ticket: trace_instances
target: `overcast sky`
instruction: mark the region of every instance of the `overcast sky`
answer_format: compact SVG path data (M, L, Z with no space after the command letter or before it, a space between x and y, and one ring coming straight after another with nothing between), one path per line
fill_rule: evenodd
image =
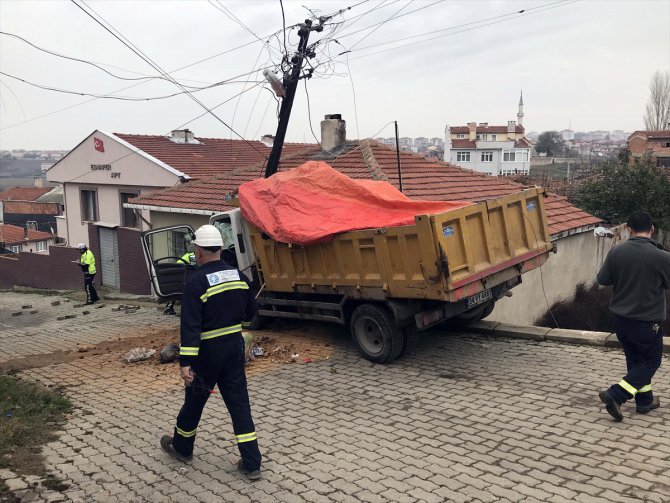
M331 19L323 33L311 32L310 43L323 39L311 64L321 63L307 84L315 133L324 114L341 113L346 121L348 139L394 135L390 121L398 120L401 136L443 137L445 125L464 125L470 121L505 125L516 118L519 91L523 89L526 131L572 130L640 130L652 72L670 69L670 0L567 0L470 1L402 0L284 1L287 27L312 16L305 6L321 16L349 6L355 7ZM151 101L124 101L86 97L35 88L8 75L41 85L81 93L141 98L164 96L181 91L174 83L158 80L120 80L97 68L42 52L9 34L19 36L44 49L99 64L107 70L126 79L159 74L71 1L0 0L0 121L0 149L71 149L95 129L112 132L164 135L185 124L199 137L238 137L209 114L193 121L205 111L186 95ZM275 131L277 104L271 93L262 88L263 76L248 72L280 63L284 43L280 1L90 1L80 6L93 8L92 16L105 21L181 83L199 87L233 79L230 83L193 94L209 108L230 99L214 112L244 138L253 139ZM309 123L305 87L300 81L287 136L289 141L314 142ZM289 51L297 47L297 30L286 30ZM225 51L231 51L182 70L177 69ZM229 17L226 9L262 41ZM269 34L279 33L266 44Z

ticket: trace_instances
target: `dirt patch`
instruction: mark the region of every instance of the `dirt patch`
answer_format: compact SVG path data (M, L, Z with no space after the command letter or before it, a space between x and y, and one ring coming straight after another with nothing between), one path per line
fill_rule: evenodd
M31 368L37 368L80 360L91 361L92 365L105 367L117 370L134 366L141 366L146 370L152 366L157 373L156 377L167 372L174 375L176 364L161 364L159 360L160 349L171 343L179 343L179 328L163 329L144 328L133 337L126 337L89 346L82 345L75 351L59 351L47 354L35 355L0 363L0 373L12 373ZM331 330L324 330L320 327L318 333L307 326L296 327L289 324L285 327L275 326L270 330L254 331L254 346L262 349L262 356L257 356L251 359L247 367L248 375L264 372L285 364L306 364L330 358L336 345L337 335L337 327L331 327ZM126 364L122 358L127 351L137 347L153 348L157 352L149 359L141 362Z

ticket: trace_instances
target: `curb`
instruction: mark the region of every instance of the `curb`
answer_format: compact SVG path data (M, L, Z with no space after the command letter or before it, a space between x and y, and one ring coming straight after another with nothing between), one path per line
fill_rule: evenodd
M547 327L523 326L483 320L470 325L467 330L495 337L504 337L540 341L559 342L576 345L584 345L602 347L622 347L614 333L559 329L554 329ZM670 337L663 337L663 353L670 353Z

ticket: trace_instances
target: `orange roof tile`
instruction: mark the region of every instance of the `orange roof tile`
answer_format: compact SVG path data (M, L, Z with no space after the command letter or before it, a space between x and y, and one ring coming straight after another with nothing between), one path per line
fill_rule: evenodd
M246 166L263 162L269 157L272 148L259 141L250 141L210 138L195 138L201 143L175 143L166 136L113 133L116 136L194 179L204 178L224 173L241 166ZM314 148L315 144L285 143L282 151L288 155L307 148Z
M508 126L481 126L477 125L476 128L476 133L508 133ZM451 126L449 131L453 134L469 134L469 126ZM525 132L525 128L520 125L515 125L514 133L521 133Z
M51 191L53 187L12 187L0 193L0 200L3 201L15 200L26 201L33 201L39 197Z
M501 177L494 177L455 166L441 161L428 159L417 154L405 151L400 151L403 192L412 199L454 201L458 200L481 201L520 191L524 186ZM226 196L236 191L238 186L247 181L263 176L263 164L236 169L226 174L190 182L133 199L130 203L148 206L219 212L231 209ZM283 156L279 170L291 169L310 159L324 159L334 168L354 179L383 179L399 187L396 154L395 149L377 142L365 140L347 143L346 147L338 149L339 154L333 157L324 154L318 146L291 155ZM601 220L573 206L563 197L551 195L546 200L546 206L550 233L555 234L568 230L596 224Z
M60 215L60 203L42 203L31 201L17 201L11 200L3 202L3 209L5 214L16 214L49 215Z
M28 238L25 237L25 229L21 227L7 224L0 224L0 229L2 232L2 239L6 244L6 246L12 245L16 245L27 242L40 241L54 238L51 234L45 232L33 230L28 230Z

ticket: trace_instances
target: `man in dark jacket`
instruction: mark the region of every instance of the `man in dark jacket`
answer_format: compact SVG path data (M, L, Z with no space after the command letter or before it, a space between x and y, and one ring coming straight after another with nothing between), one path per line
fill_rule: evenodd
M663 347L663 334L662 325L666 318L665 290L670 288L670 255L662 246L651 239L654 229L650 215L645 212L633 212L626 222L632 236L629 240L611 249L596 279L602 286L614 286L609 308L613 314L616 334L624 349L628 372L620 382L599 393L600 398L615 421L622 421L623 416L619 407L629 399L635 398L637 413L646 413L660 406L659 398L653 396L651 382L654 375L661 363Z
M196 231L194 243L196 260L199 267L186 283L182 297L180 362L181 376L185 383L185 401L178 416L173 436L166 435L161 438L161 447L170 455L183 461L191 461L197 428L204 407L214 386L218 386L231 417L241 459L237 468L251 480L260 478L261 457L250 408L245 371L244 341L241 332L241 322L253 319L256 309L255 297L241 272L219 260L223 243L220 232L213 225L204 225Z

